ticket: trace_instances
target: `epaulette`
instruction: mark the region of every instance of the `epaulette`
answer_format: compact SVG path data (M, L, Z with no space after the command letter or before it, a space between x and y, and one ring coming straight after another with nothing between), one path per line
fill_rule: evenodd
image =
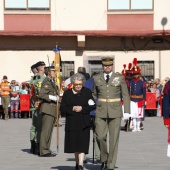
M116 74L121 75L123 75L118 72L116 72Z

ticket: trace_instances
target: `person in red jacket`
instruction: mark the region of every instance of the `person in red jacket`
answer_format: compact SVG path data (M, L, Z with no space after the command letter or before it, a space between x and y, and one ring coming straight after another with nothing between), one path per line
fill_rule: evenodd
M162 113L165 127L168 129L168 143L167 156L170 157L170 109L169 111L170 107L170 81L168 81L165 85L163 92L163 106Z
M122 73L123 76L124 74L125 80L128 88L129 94L130 92L130 82L132 79L132 63L129 63L128 65L128 69L126 69L126 64L123 65L124 68L121 73ZM128 131L129 131L131 119L131 117L128 119L124 121L126 122L124 128L123 126L123 130ZM123 100L122 102L122 106L124 104Z

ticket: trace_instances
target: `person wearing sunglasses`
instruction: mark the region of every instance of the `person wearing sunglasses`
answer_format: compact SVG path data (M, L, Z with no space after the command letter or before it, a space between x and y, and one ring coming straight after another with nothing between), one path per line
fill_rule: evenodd
M91 121L90 116L90 111L94 110L96 106L91 92L90 89L83 87L83 85L86 81L84 76L79 73L75 73L71 78L71 83L73 84L73 88L69 89L64 92L60 107L60 109L61 113L66 115L65 136L64 152L67 153L74 153L76 162L76 166L75 169L78 170L83 170L83 162L85 154L87 154L89 150L90 132Z

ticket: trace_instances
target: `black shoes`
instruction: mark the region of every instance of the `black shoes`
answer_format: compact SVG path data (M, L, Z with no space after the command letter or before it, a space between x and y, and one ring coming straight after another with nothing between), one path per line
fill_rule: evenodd
M40 157L55 157L57 155L53 153L48 153L44 155L40 155Z
M31 143L30 153L35 154L36 150L36 145L35 141L32 140L30 141Z
M101 170L107 170L107 162L103 162L101 166Z
M76 164L75 169L76 170L78 170L78 164Z
M83 166L76 164L75 169L76 170L83 170Z
M78 170L83 170L83 166L79 165L78 168Z
M87 162L86 158L83 162L84 163L86 164Z

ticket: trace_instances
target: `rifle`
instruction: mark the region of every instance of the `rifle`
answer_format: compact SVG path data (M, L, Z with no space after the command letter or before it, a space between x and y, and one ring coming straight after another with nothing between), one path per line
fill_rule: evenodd
M56 84L57 84L59 89L58 92L58 96L59 94L61 81L60 72L60 63L61 59L60 54L60 47L59 49L58 45L55 46L57 47L52 50L55 52L54 65L56 72L57 76L56 74ZM59 104L57 100L56 116L57 117L56 122L56 138L57 152L56 152L58 155L59 147Z

